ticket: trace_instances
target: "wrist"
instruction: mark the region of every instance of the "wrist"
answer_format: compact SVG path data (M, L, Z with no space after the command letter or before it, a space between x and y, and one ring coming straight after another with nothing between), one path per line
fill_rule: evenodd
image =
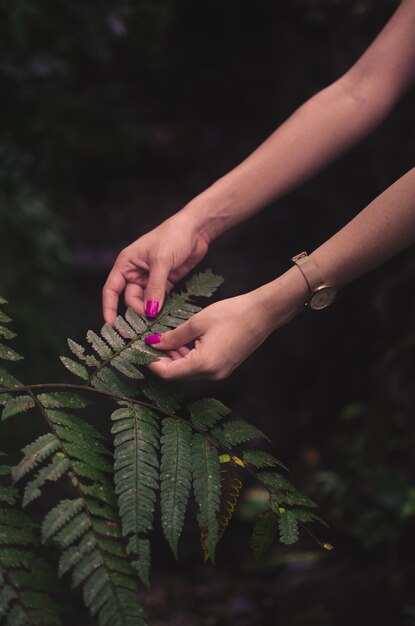
M303 276L297 267L293 266L287 271L275 280L262 286L253 292L258 303L258 306L263 310L270 333L289 321L303 310L309 295L309 288Z
M238 212L236 208L236 200L231 193L225 193L219 189L220 185L216 183L207 189L190 201L180 212L187 216L193 223L199 234L203 236L209 243L217 237L237 223L237 218Z

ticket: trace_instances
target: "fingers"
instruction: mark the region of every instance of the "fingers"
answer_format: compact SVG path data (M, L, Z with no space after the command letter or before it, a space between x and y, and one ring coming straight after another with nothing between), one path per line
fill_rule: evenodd
M103 317L108 324L113 325L117 316L118 303L120 294L125 287L126 282L120 271L114 268L110 273L104 286L102 295Z
M199 374L200 356L197 351L194 349L188 352L185 356L178 358L176 353L174 358L166 357L161 358L159 361L149 364L148 367L153 373L162 378L168 380L197 378Z
M125 289L125 293L124 298L126 306L131 308L140 315L143 316L144 314L144 310L143 295L144 291L142 286L137 283L127 283Z
M171 268L169 266L166 262L158 261L154 261L150 267L147 285L144 292L145 310L146 317L156 317L163 305L166 289L168 276Z
M200 324L196 323L194 318L189 320L175 329L162 334L155 334L145 337L144 342L157 349L164 350L177 350L196 339L203 333Z

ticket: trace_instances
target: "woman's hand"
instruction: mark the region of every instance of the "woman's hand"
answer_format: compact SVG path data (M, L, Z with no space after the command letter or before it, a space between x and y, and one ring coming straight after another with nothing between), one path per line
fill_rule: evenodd
M127 247L119 254L103 288L103 315L106 322L112 325L116 319L119 297L124 289L125 304L141 315L154 318L162 308L165 294L205 256L209 245L209 237L202 230L197 220L189 211L183 210L167 220L153 230L139 238Z
M146 343L157 349L168 351L168 355L149 365L152 372L165 379L192 378L206 378L214 380L220 380L226 377L246 359L256 348L260 346L272 331L285 324L302 308L307 297L308 289L301 272L296 268L291 268L288 272L275 281L247 294L214 303L177 328L162 335L150 335L145 338ZM185 345L195 341L194 347L190 349Z

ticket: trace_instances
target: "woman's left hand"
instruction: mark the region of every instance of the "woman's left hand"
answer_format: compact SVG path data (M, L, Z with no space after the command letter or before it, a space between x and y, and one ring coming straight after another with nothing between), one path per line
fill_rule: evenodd
M153 347L168 352L168 355L149 365L150 371L165 379L204 378L215 380L224 379L246 359L256 348L260 346L272 331L286 323L302 308L307 292L304 280L297 268L293 268L276 280L252 292L212 304L175 329L162 334L150 335L144 340ZM194 341L194 347L190 350L186 345Z

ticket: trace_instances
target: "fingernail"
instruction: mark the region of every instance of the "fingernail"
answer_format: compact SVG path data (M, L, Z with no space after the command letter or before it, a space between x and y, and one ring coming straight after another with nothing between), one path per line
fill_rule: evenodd
M160 342L162 338L162 335L160 334L152 334L145 337L144 340L145 343L151 345L156 344Z
M158 313L159 309L159 302L156 300L148 300L146 304L146 308L145 312L147 317L156 317Z

